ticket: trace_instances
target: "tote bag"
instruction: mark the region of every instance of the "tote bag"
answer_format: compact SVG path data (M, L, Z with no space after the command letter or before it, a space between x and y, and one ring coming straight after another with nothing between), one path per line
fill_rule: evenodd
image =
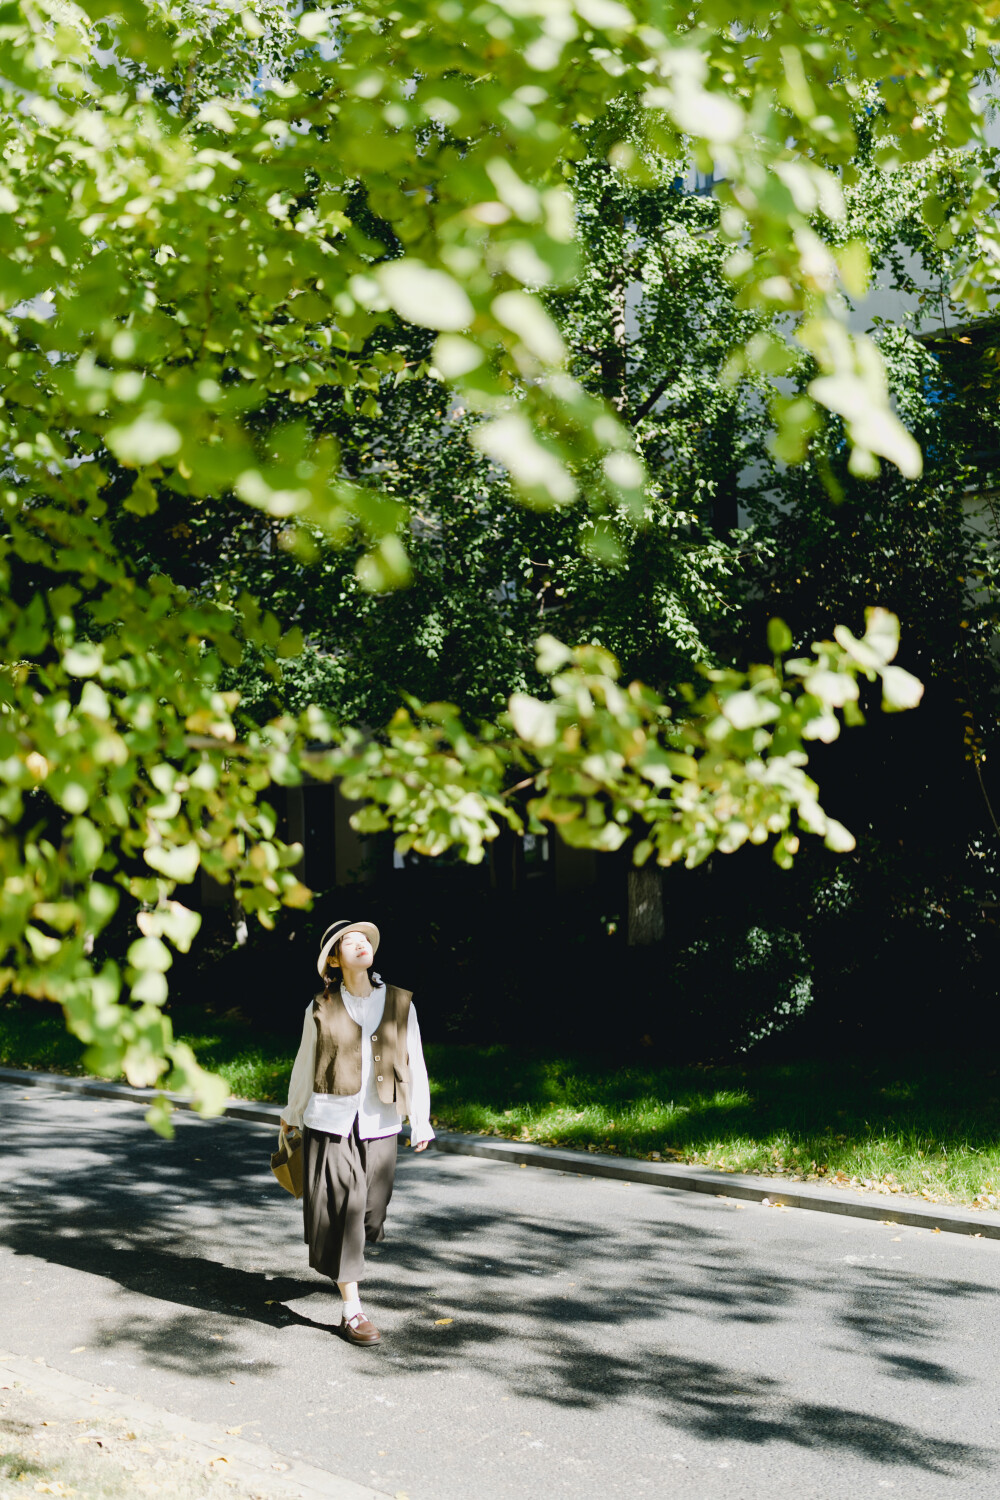
M279 1130L279 1149L270 1156L271 1169L279 1185L297 1199L302 1197L303 1189L303 1154L301 1133L297 1132L291 1140L284 1130Z

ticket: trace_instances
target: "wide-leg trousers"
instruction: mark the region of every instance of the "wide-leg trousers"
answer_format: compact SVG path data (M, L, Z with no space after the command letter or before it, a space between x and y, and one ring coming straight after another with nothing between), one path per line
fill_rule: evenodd
M350 1134L342 1136L305 1127L303 1131L304 1170L303 1177L304 1237L309 1246L309 1266L341 1283L361 1280L364 1272L364 1246L383 1240L385 1217L393 1189L397 1147L396 1135L363 1141L359 1135L357 1117Z

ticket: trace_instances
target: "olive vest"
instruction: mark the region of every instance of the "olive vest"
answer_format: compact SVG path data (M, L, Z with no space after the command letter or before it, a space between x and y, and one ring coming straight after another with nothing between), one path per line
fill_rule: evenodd
M363 1036L361 1026L352 1019L343 1001L339 988L317 995L312 1005L316 1034L314 1092L345 1095L357 1094L361 1089ZM377 1091L381 1103L388 1106L395 1103L401 1115L409 1114L410 1075L407 1045L407 1025L412 993L392 986L386 986L383 1014L371 1039Z

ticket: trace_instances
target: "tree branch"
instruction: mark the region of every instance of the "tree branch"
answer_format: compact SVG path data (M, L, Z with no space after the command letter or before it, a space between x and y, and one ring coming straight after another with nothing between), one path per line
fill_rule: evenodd
M668 387L671 381L671 375L667 374L655 385L652 391L636 410L630 420L633 426L637 425L652 409Z

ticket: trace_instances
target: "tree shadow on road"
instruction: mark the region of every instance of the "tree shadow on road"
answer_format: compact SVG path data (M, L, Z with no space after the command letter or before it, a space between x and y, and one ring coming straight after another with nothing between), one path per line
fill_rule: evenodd
M639 1194L616 1221L590 1222L539 1213L510 1212L504 1192L468 1200L455 1192L456 1163L431 1156L402 1161L387 1239L370 1262L369 1288L385 1318L385 1358L354 1350L351 1379L377 1383L405 1368L408 1376L475 1368L518 1394L564 1409L614 1410L633 1405L702 1440L755 1444L780 1443L943 1475L969 1474L995 1460L987 1447L928 1435L919 1426L837 1404L802 1401L784 1372L751 1373L739 1359L758 1329L781 1322L806 1298L819 1330L845 1342L826 1344L827 1357L862 1360L897 1379L955 1386L963 1378L933 1358L954 1299L996 1299L997 1289L986 1284L914 1277L882 1266L816 1267L797 1278L740 1241L739 1218L695 1220L652 1213ZM12 1183L0 1241L15 1253L107 1278L132 1296L120 1319L105 1320L97 1335L103 1348L132 1348L151 1366L210 1380L237 1372L265 1377L288 1363L279 1341L284 1329L304 1330L311 1341L333 1328L290 1305L332 1290L323 1277L283 1275L283 1267L307 1264L298 1208L275 1187L265 1164L270 1134L244 1124L181 1119L173 1142L152 1138L137 1111L87 1113L47 1100L46 1111L4 1111L5 1169ZM733 1332L730 1359L695 1358L681 1349L681 1321L692 1314ZM266 1331L273 1357L242 1358L239 1324L248 1321ZM472 1181L509 1168L470 1162L460 1168Z

